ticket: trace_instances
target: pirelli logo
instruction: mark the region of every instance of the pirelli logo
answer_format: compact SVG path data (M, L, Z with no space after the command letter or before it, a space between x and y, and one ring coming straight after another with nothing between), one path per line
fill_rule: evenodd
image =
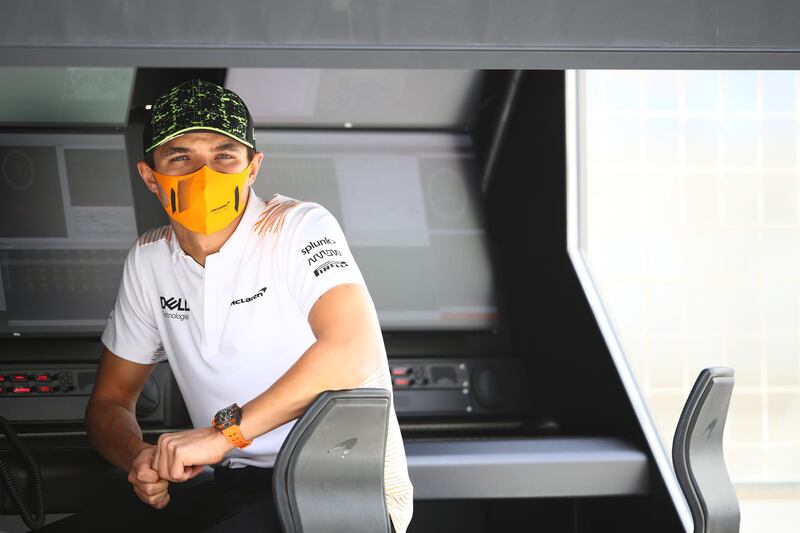
M337 268L348 267L347 262L343 261L329 261L322 264L317 268L313 271L316 277L325 272L333 268Z

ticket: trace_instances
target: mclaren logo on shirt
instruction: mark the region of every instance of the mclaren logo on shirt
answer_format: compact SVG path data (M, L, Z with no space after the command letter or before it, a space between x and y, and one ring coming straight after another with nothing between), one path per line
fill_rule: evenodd
M163 316L169 319L173 319L181 321L189 319L189 313L190 309L188 305L188 301L182 298L177 298L172 297L168 298L161 296L160 299L161 307L163 311ZM171 312L171 311L184 311L187 313Z
M237 299L231 302L231 306L240 304L250 302L264 295L268 287L262 287L257 293L249 297Z

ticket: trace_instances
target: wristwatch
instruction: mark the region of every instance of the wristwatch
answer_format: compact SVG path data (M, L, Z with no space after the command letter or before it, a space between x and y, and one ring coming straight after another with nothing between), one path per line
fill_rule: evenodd
M245 439L240 430L240 426L242 415L242 408L235 403L217 412L212 421L212 425L223 433L223 434L232 444L238 448L244 448L253 442Z

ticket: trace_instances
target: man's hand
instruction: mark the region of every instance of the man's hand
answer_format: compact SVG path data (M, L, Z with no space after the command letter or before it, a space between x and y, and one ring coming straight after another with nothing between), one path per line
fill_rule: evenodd
M145 503L157 509L163 509L169 502L168 481L160 477L158 472L152 468L152 462L157 447L148 444L136 457L132 463L132 467L128 475L128 480L133 486L134 491L139 498Z
M209 465L221 462L226 453L234 447L220 431L213 427L163 434L159 438L157 448L152 459L152 467L162 479L177 482L184 482L194 477L200 473L205 465Z

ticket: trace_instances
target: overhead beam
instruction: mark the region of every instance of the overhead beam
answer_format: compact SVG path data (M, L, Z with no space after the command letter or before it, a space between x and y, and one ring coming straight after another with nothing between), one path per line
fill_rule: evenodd
M526 69L549 70L572 69L696 69L717 70L760 69L791 70L800 69L800 52L716 52L602 51L479 50L399 49L319 49L300 48L281 49L173 48L154 49L150 48L37 47L16 47L12 50L0 47L0 66L145 67L226 68L238 67L269 68L438 69Z
M73 66L218 67L448 68L558 69L569 68L766 68L785 69L800 68L800 4L789 0L754 2L747 0L503 0L386 0L379 2L368 0L228 0L224 3L208 0L39 0L34 2L0 0L0 65Z

